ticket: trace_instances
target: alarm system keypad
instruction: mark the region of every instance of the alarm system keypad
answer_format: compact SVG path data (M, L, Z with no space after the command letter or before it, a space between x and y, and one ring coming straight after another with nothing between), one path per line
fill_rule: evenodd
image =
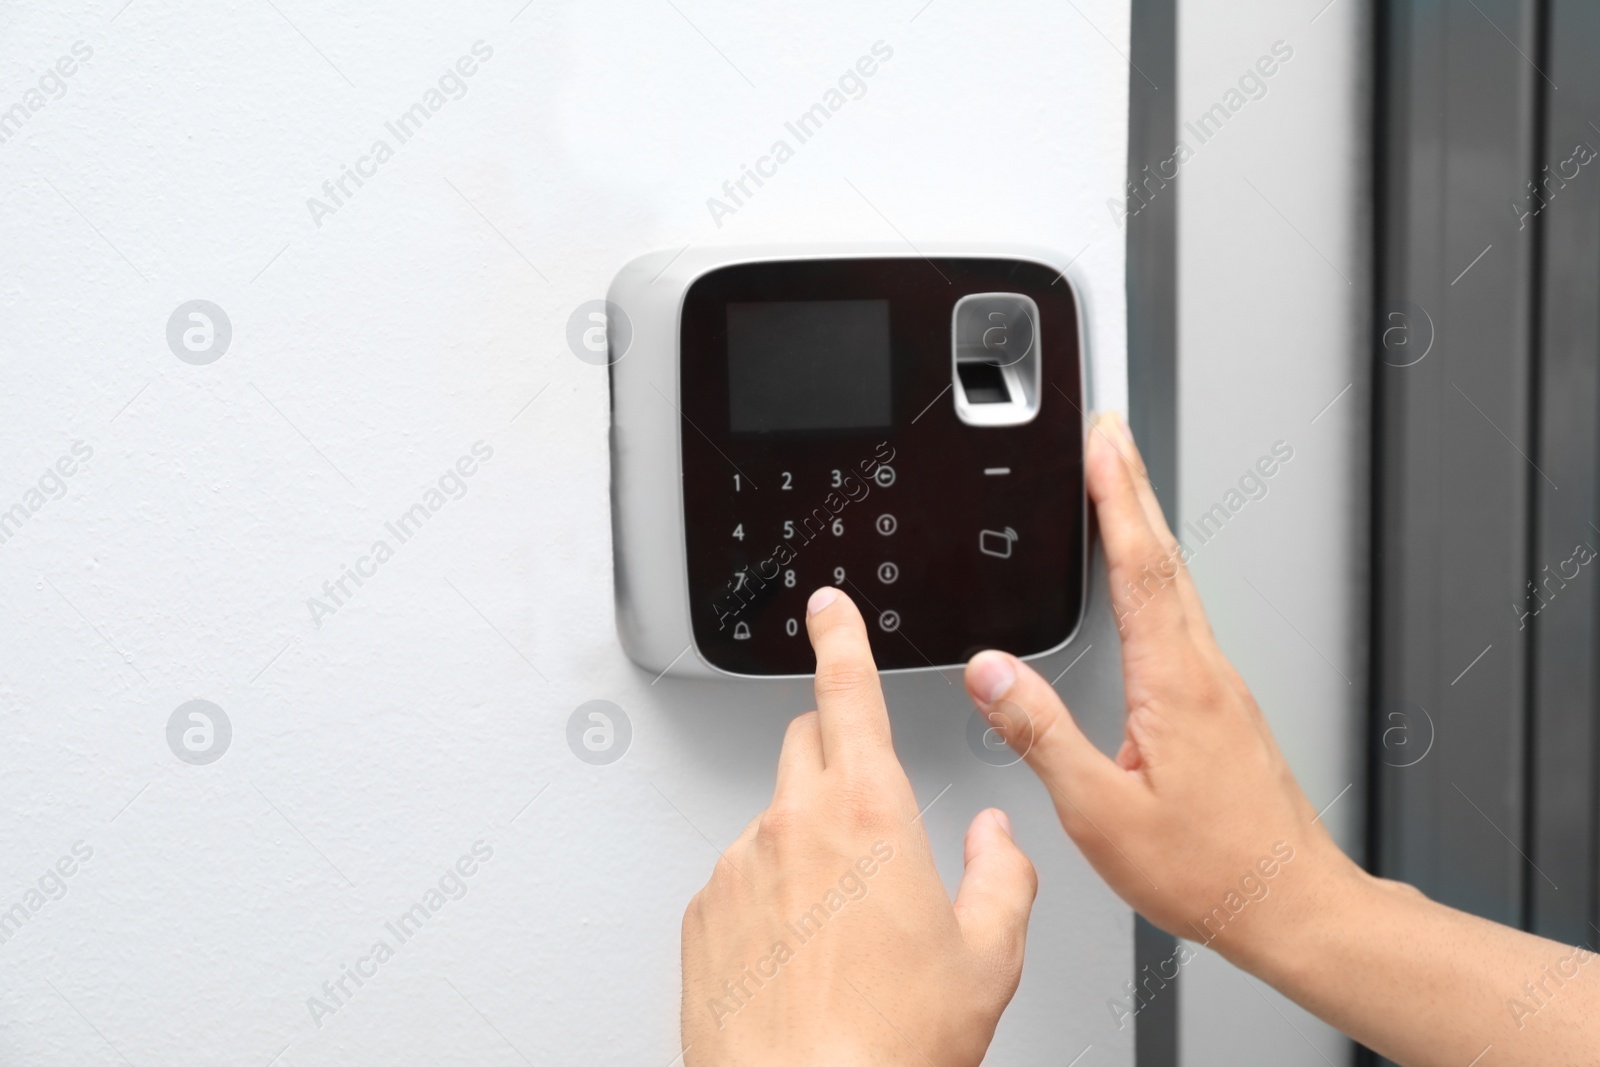
M709 274L690 289L683 312L681 381L684 514L692 629L698 654L715 667L738 674L807 674L815 668L805 626L805 601L818 586L838 585L861 609L880 669L957 665L981 647L998 646L1024 656L1058 646L1078 627L1083 592L1082 417L1077 310L1069 289L1041 266L1016 261L940 260L932 264L952 280L948 287L923 260L855 260L847 266L804 261L742 265ZM961 295L1010 289L1028 293L1039 307L1045 387L1038 418L1022 426L974 427L958 419L952 399L951 310Z
M726 593L714 604L720 630L731 626L733 639L773 644L774 636L804 641L805 603L814 588L831 584L852 593L870 622L877 617L886 633L896 630L899 615L892 605L901 567L895 557L900 524L893 511L893 493L884 491L895 484L897 473L889 463L870 461L859 474L843 466L812 472L766 471L760 483L741 471L733 474L724 523L729 529ZM881 611L871 611L868 604L880 602ZM747 610L759 601L765 606L759 611Z
M853 596L877 645L893 634L903 635L879 654L880 666L928 666L951 622L944 611L930 610L924 602L954 574L967 574L992 591L1009 590L1018 603L1027 603L1030 566L1017 525L1030 525L1028 495L1037 488L1019 461L1007 474L1008 486L986 485L983 506L952 506L940 501L945 488L987 478L970 457L958 474L949 468L927 470L884 441L857 472L847 463L795 471L754 462L727 469L727 490L717 510L723 535L722 583L709 605L717 632L735 643L735 654L763 663L792 664L792 673L805 673L812 656L805 627L805 606L811 592L821 585L835 585ZM1043 546L1053 540L1047 517L1033 542Z

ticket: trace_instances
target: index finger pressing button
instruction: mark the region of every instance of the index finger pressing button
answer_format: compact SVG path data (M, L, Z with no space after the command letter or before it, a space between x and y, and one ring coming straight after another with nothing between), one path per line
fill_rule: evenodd
M815 692L824 759L827 766L870 752L890 750L890 724L863 617L849 597L832 588L815 592L808 604L807 626L816 658ZM885 611L878 621L881 627L890 632L900 624L898 614Z

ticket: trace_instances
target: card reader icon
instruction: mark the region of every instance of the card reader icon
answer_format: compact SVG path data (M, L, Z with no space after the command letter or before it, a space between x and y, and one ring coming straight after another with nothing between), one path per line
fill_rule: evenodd
M1003 531L981 530L980 535L980 550L983 554L998 558L1005 559L1011 557L1013 543L1019 539L1016 531L1010 527L1006 527Z

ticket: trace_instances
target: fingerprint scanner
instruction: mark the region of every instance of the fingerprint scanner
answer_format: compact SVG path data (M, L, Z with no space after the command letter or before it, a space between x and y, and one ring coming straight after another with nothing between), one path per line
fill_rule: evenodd
M957 364L958 375L968 403L977 404L1008 403L1011 398L1002 369L997 363L964 361Z
M993 292L964 295L955 304L951 325L953 394L957 417L968 426L985 427L1017 426L1031 421L1039 412L1041 400L1041 347L1039 313L1036 302L1025 294Z

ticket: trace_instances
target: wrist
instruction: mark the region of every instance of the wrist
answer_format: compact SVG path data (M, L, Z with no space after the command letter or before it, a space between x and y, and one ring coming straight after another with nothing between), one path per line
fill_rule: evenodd
M1314 972L1326 962L1330 940L1360 927L1361 915L1368 910L1372 897L1381 890L1376 880L1350 859L1323 833L1320 839L1301 849L1295 860L1283 865L1282 874L1251 922L1241 924L1235 937L1218 938L1212 946L1233 964L1280 989L1292 988L1302 974Z

